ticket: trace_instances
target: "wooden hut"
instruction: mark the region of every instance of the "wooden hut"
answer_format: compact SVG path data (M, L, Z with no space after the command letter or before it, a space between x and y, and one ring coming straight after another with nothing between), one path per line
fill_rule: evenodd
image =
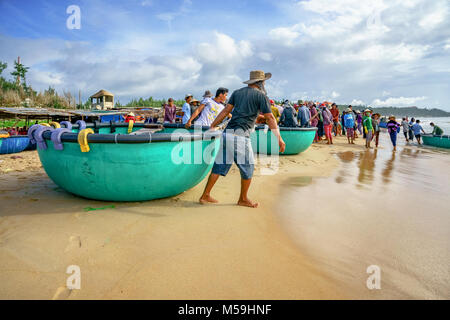
M111 93L105 90L101 90L96 93L90 97L92 108L95 109L103 110L112 109L114 106L114 95Z

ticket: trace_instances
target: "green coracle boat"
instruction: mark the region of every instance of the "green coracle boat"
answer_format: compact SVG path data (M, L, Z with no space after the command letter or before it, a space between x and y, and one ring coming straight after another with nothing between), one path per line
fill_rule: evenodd
M37 141L39 157L48 176L59 186L69 192L82 197L99 200L114 201L142 201L168 197L179 194L193 187L203 180L210 170L220 145L220 132L205 132L200 134L189 132L183 133L145 132L141 134L127 134L128 123L103 123L70 125L61 123L63 128L56 129L40 126L30 128L29 135ZM135 124L132 131L143 129L161 129L162 126ZM90 134L86 131L99 132Z
M424 134L423 136L422 134L423 142L426 145L437 147L450 149L450 136L446 135L438 136L430 134Z
M316 134L317 128L290 128L280 127L280 133L286 145L285 151L280 155L295 155L305 151L310 147ZM264 126L257 126L251 136L252 146L255 151L260 154L277 154L279 149L278 141L273 133L269 130L266 131Z

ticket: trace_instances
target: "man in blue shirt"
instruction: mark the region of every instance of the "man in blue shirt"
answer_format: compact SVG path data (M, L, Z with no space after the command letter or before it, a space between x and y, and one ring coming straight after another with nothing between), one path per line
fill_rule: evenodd
M420 146L421 143L421 132L425 133L421 125L420 124L420 120L416 120L416 122L411 128L417 141Z
M303 128L308 128L310 125L310 119L311 115L309 110L306 106L306 103L302 103L302 104L298 111L298 116L299 126Z
M187 94L185 97L185 102L182 107L183 116L182 119L182 124L186 124L189 120L191 116L191 108L190 103L193 97L193 95L191 94Z

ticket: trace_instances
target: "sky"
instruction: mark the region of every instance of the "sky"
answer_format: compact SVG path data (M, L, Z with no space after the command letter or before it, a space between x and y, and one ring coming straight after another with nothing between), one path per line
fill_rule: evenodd
M9 64L2 76L9 75L18 56L23 64L30 67L27 80L35 90L43 90L51 86L61 92L68 91L77 96L80 89L84 100L100 89L111 91L122 104L133 98L183 98L188 92L199 98L205 90L215 91L219 87L227 87L232 91L243 86L242 82L248 80L250 70L263 70L274 75L265 83L269 97L279 99L326 100L344 104L399 107L414 106L450 110L450 0L231 0L227 1L203 0L137 0L117 1L95 0L45 0L0 0L0 60ZM80 9L80 29L68 28L67 21L73 22L73 11L67 9L73 4Z

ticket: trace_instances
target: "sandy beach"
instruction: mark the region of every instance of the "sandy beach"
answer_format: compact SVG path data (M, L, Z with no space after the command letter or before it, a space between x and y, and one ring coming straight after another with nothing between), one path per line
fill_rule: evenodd
M56 186L47 176L42 168L36 151L0 156L0 299L322 299L449 298L449 217L441 213L446 203L436 204L439 219L429 219L430 226L440 225L431 240L436 247L433 265L440 275L429 291L398 289L398 283L408 272L402 272L403 264L395 266L396 255L390 257L386 290L368 290L365 286L367 276L365 268L372 263L358 252L342 249L358 239L366 240L365 225L355 234L349 231L364 220L355 220L353 225L345 225L337 216L349 218L347 204L358 195L365 204L365 189L357 186L343 186L352 193L336 193L343 187L339 183L319 185L315 181L336 180L350 161L344 160L366 151L359 138L356 145L348 145L345 138L339 136L333 146L317 143L300 155L281 157L278 168L262 163L258 165L250 194L261 205L257 210L235 206L239 193L239 172L235 166L226 178L221 178L213 192L221 204L204 206L197 203L206 181L176 197L148 202L120 203L94 201L73 196ZM81 269L81 290L66 290L66 268L75 264ZM379 237L388 233L399 248L404 230L388 227ZM384 140L378 154L391 154L388 142ZM418 233L417 238L426 250L428 234ZM393 206L392 199L401 209L403 202L397 193L386 205ZM406 235L411 238L417 229L411 224ZM311 220L312 213L324 215L320 219ZM448 154L442 154L443 160L448 162ZM325 190L332 196L327 200ZM424 253L419 250L413 258ZM440 201L448 199L448 192ZM443 188L448 190L448 179ZM377 214L376 208L368 211ZM361 271L355 274L352 268Z

